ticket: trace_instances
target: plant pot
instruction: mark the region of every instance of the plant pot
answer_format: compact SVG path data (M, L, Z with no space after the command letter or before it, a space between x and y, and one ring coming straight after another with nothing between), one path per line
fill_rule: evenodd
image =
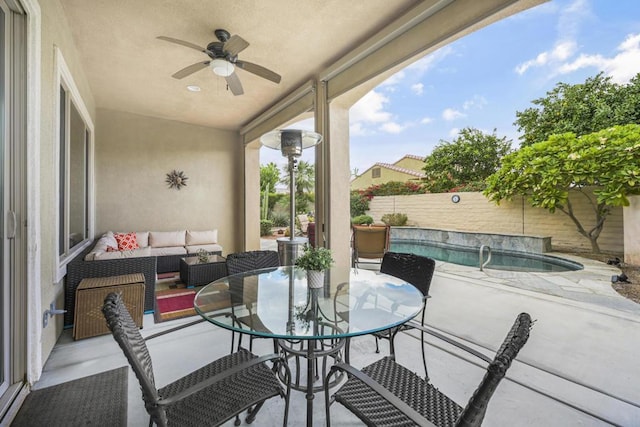
M325 272L323 271L307 270L307 283L308 287L314 289L321 288L324 286L324 282Z

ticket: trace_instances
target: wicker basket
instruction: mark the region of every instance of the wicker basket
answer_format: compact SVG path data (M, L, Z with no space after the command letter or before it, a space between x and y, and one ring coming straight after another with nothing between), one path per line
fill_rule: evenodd
M112 292L118 292L122 294L122 298L136 325L142 327L143 318L145 279L142 273L115 276L83 279L76 290L76 298L73 335L76 340L110 333L103 314L101 310L106 296Z

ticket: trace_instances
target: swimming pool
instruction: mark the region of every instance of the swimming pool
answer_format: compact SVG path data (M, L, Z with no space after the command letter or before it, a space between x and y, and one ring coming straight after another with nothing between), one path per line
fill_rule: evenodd
M576 262L552 256L532 253L501 251L493 249L490 263L483 268L513 271L528 272L559 272L574 271L583 269L583 265ZM429 257L437 260L466 266L479 267L479 248L466 247L427 241L418 241L396 240L390 242L390 251L412 253Z

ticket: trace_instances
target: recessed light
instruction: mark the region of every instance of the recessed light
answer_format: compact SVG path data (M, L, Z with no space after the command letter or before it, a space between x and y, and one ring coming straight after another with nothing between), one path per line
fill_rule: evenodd
M189 85L188 87L187 85L187 90L188 90L192 92L197 92L201 91L201 88L199 86L193 85Z

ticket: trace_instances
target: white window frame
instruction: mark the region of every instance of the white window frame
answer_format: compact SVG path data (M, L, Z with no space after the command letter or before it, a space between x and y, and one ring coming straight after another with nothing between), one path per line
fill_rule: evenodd
M82 98L68 66L60 49L56 45L54 58L56 75L54 79L55 109L54 119L55 125L55 140L53 158L58 159L55 163L56 190L55 219L55 253L57 269L56 283L60 282L66 274L66 265L79 253L91 244L95 225L94 144L95 130L94 123ZM58 250L60 242L60 189L64 184L66 199L66 207L65 212L69 213L69 172L65 173L65 182L60 182L60 149L63 143L66 148L65 167L69 167L70 146L69 117L68 113L65 122L65 141L60 141L60 91L62 87L66 93L66 106L65 111L69 113L72 102L80 115L88 131L87 152L87 219L86 217L88 234L82 242L69 249L62 255L58 254ZM65 219L65 228L69 228L69 220L68 215Z

